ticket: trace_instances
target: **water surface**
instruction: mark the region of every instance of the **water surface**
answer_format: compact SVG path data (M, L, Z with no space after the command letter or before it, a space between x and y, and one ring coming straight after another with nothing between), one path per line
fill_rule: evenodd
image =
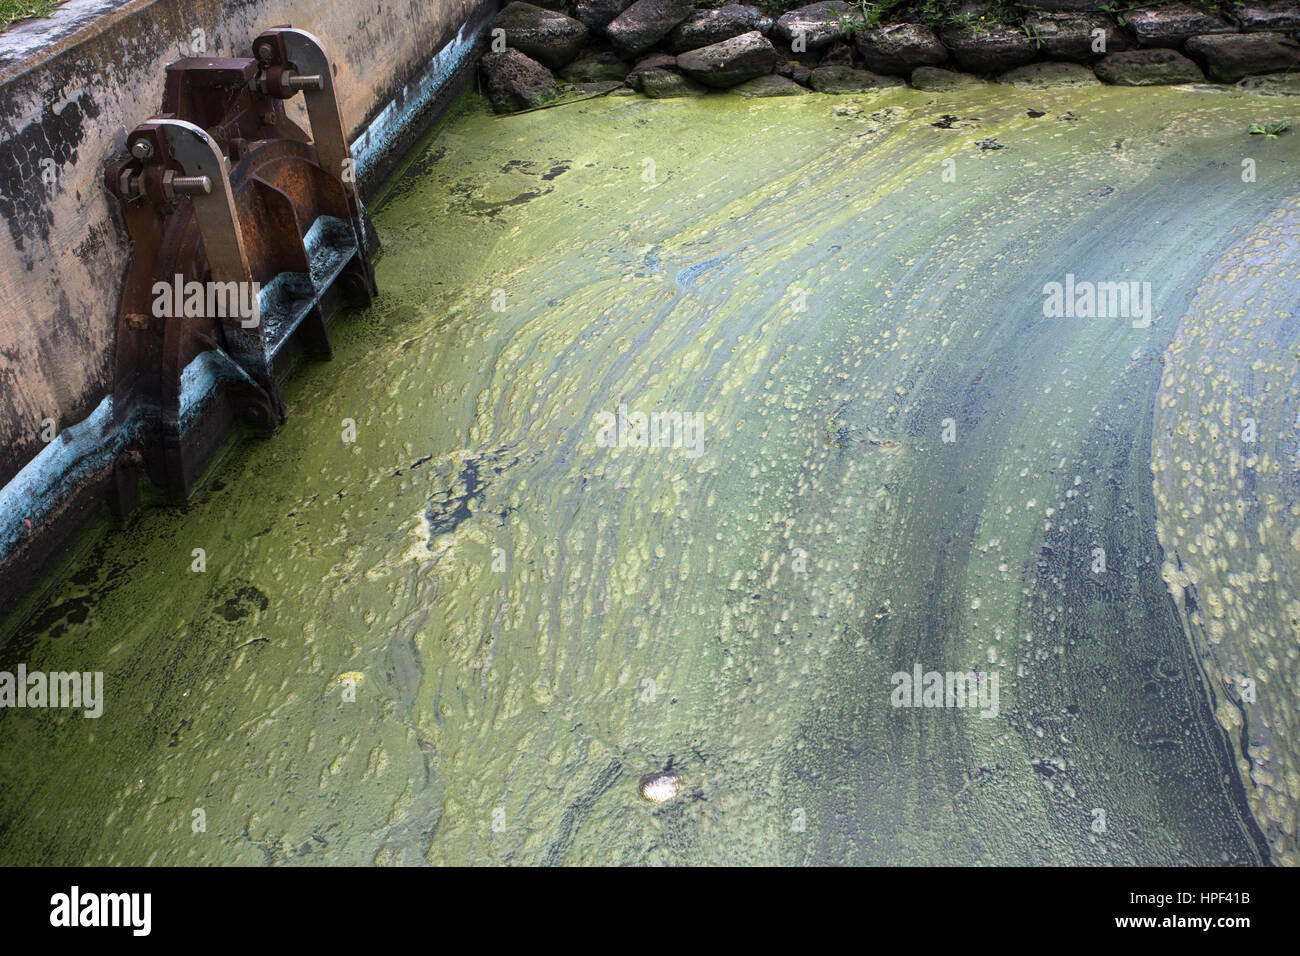
M1266 294L1279 313L1294 309L1294 260L1252 261L1258 287L1247 296L1224 266L1300 220L1292 142L1245 135L1264 113L1300 124L1295 106L1236 94L1106 88L1040 93L995 88L958 94L657 101L612 97L500 119L474 101L432 134L378 206L380 301L335 323L336 361L304 369L285 390L290 420L273 440L237 446L189 508L146 512L126 531L101 539L3 653L4 666L105 671L104 717L31 710L0 713L0 861L58 863L939 863L1242 864L1295 859L1295 782L1274 773L1267 803L1224 702L1234 663L1203 670L1204 637L1170 566L1187 532L1177 491L1152 492L1167 459L1226 475L1224 449L1162 445L1186 418L1160 397L1177 343L1195 334L1207 294L1231 312ZM1155 320L1044 317L1042 287L1069 274L1083 280L1152 282ZM999 711L891 706L892 675L914 669L998 674ZM1296 624L1273 583L1219 641L1269 631L1253 659L1280 694L1294 685ZM701 448L602 447L599 424L619 408L702 417ZM1298 566L1285 502L1265 497L1281 536L1241 538L1229 572ZM1287 346L1255 373L1273 396L1294 392L1294 311L1269 326ZM684 792L660 807L639 798L637 780L672 763ZM1294 694L1256 721L1284 735ZM1243 346L1230 337L1198 346L1216 354ZM1282 736L1270 758L1295 768ZM206 572L191 572L193 548L206 550ZM1256 159L1257 181L1242 183L1244 158Z

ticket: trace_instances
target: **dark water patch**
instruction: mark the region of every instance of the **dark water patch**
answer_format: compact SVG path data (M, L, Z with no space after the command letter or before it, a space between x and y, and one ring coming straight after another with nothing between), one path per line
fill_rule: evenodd
M963 118L953 114L944 114L938 120L931 123L932 127L948 130L956 130L969 129L978 126L981 117L973 117Z
M1132 453L1150 448L1150 411L1158 383L1158 367L1140 362L1129 367L1119 385L1127 405L1094 422L1081 445L1082 460L1071 465L1083 478L1063 502L1033 569L1032 599L1026 603L1021 627L1040 649L1022 658L1021 694L1009 716L1026 747L1069 768L1044 794L1056 828L1088 835L1090 857L1100 863L1184 860L1205 865L1258 863L1268 850L1252 833L1249 810L1225 782L1235 772L1212 713L1192 686L1199 681L1176 610L1160 573L1162 559L1156 539L1154 499L1146 459L1136 463ZM1065 724L1060 715L1085 698L1091 701L1086 718ZM1204 780L1202 787L1169 787L1169 779ZM1105 831L1091 830L1097 809L1104 812ZM1105 571L1098 571L1099 548L1104 553Z
M618 782L622 774L623 764L618 758L612 758L597 773L589 785L566 808L560 820L557 833L544 853L541 866L557 866L561 864L577 836L579 830L591 812L599 798Z
M430 499L431 503L425 514L430 542L438 536L451 532L475 514L474 504L481 505L490 483L488 476L499 476L508 468L518 463L520 459L516 457L507 461L504 457L506 449L501 449L488 455L464 461L453 487L438 493ZM504 524L513 508L505 505L497 514Z
M217 597L217 602L212 613L227 622L234 623L244 620L257 611L265 611L270 606L269 597L259 588L250 582L240 582L236 581L223 588Z
M483 214L486 218L497 218L499 213L512 207L522 205L549 193L550 189L527 191L506 200L490 201L479 199L469 199L468 208L474 212Z

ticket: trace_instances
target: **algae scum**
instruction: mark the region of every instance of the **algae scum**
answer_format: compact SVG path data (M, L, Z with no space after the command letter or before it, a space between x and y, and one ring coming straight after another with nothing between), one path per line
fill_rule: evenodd
M3 651L3 668L104 671L105 713L96 721L55 709L0 712L0 861L55 863L1296 863L1297 602L1297 204L1295 139L1246 136L1262 113L1300 123L1289 101L1183 89L1027 92L1001 88L938 96L904 89L873 97L654 101L611 97L500 119L473 102L433 134L378 207L380 302L335 322L336 361L304 369L285 391L290 421L273 440L239 445L187 509L153 511L99 541ZM1042 287L1070 280L1151 282L1154 320L1044 316ZM893 676L976 671L994 707L895 707ZM677 793L657 805L638 794L641 779L675 773ZM619 442L618 420L657 413L650 440ZM1237 433L1244 417L1256 420L1254 444Z

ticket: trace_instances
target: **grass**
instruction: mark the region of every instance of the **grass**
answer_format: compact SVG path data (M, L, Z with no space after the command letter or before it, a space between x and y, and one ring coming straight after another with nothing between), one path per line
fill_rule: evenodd
M13 23L27 19L47 17L66 0L0 0L0 32L6 29Z

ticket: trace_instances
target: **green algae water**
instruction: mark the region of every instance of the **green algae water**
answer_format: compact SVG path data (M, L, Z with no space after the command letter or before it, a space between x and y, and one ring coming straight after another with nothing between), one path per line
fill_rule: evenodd
M272 440L235 447L197 498L100 539L0 653L4 669L104 671L104 716L27 708L0 712L0 862L76 864L905 863L1251 864L1296 861L1296 644L1294 463L1271 450L1296 414L1295 259L1259 251L1300 228L1293 141L1245 135L1263 114L1300 125L1300 108L1284 100L1191 89L1024 91L993 87L965 93L657 101L613 96L501 119L472 99L430 136L376 206L381 299L335 322L336 361L304 368L285 390L290 420ZM1068 282L1151 282L1150 316L1046 317L1043 287ZM896 674L970 672L998 692L984 707L898 706ZM1270 457L1247 466L1194 423L1239 412L1243 388L1256 399ZM681 792L660 805L639 796L639 778L671 768ZM1207 527L1231 543L1197 574ZM1240 677L1255 679L1260 703L1238 703Z

